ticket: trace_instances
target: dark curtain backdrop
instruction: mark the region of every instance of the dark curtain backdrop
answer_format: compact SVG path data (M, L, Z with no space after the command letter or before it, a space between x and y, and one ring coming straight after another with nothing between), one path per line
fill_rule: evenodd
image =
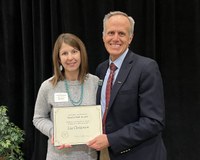
M9 109L9 115L11 120L26 132L25 141L22 146L26 160L44 160L46 153L46 142L47 138L34 128L32 121L35 100L41 83L52 75L52 48L57 37L60 33L69 32L77 35L84 41L88 52L90 71L93 74L97 65L108 57L102 42L102 21L105 14L113 10L121 10L132 16L136 22L134 39L130 47L134 52L154 59L158 62L164 82L166 109L166 127L163 136L168 152L168 160L199 160L200 146L200 58L200 0L105 0L95 0L91 1L83 0L13 0L0 0L0 105L7 105Z

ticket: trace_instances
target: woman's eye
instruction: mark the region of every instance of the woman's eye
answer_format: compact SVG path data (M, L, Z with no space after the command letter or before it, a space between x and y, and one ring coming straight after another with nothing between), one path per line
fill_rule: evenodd
M61 55L67 55L69 53L66 52L62 52Z
M76 51L78 50L72 50L71 53L73 53L73 54L78 52Z
M73 54L75 54L79 52L79 50L74 49L70 52Z

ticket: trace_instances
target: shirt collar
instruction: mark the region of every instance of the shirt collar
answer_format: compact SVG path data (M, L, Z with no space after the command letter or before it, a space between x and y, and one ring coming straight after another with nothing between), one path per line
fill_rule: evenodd
M114 61L113 62L116 66L119 70L120 69L123 61L128 52L129 49L127 48L125 52L119 57ZM109 59L109 66L112 62L111 59Z

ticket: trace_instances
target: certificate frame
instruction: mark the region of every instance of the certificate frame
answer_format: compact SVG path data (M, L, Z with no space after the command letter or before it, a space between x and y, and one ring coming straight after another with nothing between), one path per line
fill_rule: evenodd
M70 106L62 107L54 107L53 110L53 114L54 134L54 146L59 146L63 144L68 144L72 145L85 144L90 140L101 134L102 134L102 125L101 106L99 105L92 105L90 106L82 106L68 107Z

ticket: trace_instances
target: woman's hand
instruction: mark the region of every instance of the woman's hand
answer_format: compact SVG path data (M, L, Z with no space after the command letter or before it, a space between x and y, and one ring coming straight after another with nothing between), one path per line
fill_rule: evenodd
M66 148L71 148L73 146L69 144L63 144L59 146L57 146L55 147L59 150ZM54 139L52 135L51 140L51 144L54 145Z

